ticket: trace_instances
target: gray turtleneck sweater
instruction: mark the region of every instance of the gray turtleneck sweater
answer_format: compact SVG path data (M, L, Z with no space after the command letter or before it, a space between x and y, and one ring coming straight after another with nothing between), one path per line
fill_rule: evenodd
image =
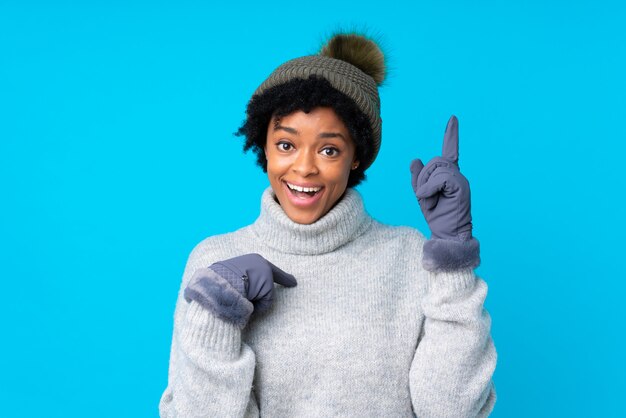
M423 269L421 261L424 236L414 228L388 226L375 221L365 211L360 194L350 187L334 208L318 221L309 225L298 224L288 219L269 188L263 192L260 217L253 224L232 233L210 237L199 243L190 254L183 276L176 307L167 387L158 408L162 417L413 417L464 417L487 416L493 408L496 397L492 377L496 364L496 351L490 334L491 318L483 306L487 291L487 284L470 269L444 273L433 273ZM254 313L244 331L214 316L194 301L187 303L182 294L195 270L245 253L257 253L297 278L298 287L286 288L276 284L273 304L269 311L260 315Z

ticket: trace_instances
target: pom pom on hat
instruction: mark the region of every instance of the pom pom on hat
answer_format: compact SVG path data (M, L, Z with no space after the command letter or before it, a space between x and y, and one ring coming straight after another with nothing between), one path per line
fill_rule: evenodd
M358 34L348 34L341 33L333 35L320 50L319 55L337 59L350 63L365 73L373 78L377 85L382 85L386 76L386 68L384 55L377 43L370 39Z

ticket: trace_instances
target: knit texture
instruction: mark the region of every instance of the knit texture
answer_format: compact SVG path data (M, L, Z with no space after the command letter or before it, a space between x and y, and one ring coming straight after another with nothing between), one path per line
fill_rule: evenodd
M211 417L462 417L487 416L494 407L496 396L492 379L497 357L490 334L491 318L483 306L487 291L487 284L470 269L431 273L422 267L424 236L414 228L383 225L369 216L357 191L350 188L332 210L312 225L296 224L288 218L268 187L263 194L260 215L255 223L232 233L209 237L198 244L190 254L184 273L175 313L168 382L159 407L162 417L202 416ZM181 294L195 271L221 260L252 252L258 253L296 278L299 284L292 289L276 285L273 306L262 314L253 313L247 326L243 330L217 317L194 301L188 303Z

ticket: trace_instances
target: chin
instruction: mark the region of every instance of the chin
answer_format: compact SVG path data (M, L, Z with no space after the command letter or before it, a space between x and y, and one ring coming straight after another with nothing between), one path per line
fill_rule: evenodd
M320 196L321 198L313 205L307 208L302 208L292 203L287 193L289 193L281 180L279 186L272 185L276 199L289 219L296 223L305 225L312 224L324 216L327 204L325 195Z
M294 221L294 222L305 225L309 225L314 223L321 218L315 218L313 219L307 219L303 221Z
M299 224L307 225L311 224L315 222L321 218L321 216L314 214L309 215L309 214L294 213L290 211L291 212L286 212L287 216L294 222L298 223Z

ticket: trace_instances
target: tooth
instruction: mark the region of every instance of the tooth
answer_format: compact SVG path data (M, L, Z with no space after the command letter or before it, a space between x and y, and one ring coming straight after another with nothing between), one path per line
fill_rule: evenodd
M312 188L302 187L288 183L287 183L290 189L302 192L316 192L320 190L321 189L320 187L316 187Z

